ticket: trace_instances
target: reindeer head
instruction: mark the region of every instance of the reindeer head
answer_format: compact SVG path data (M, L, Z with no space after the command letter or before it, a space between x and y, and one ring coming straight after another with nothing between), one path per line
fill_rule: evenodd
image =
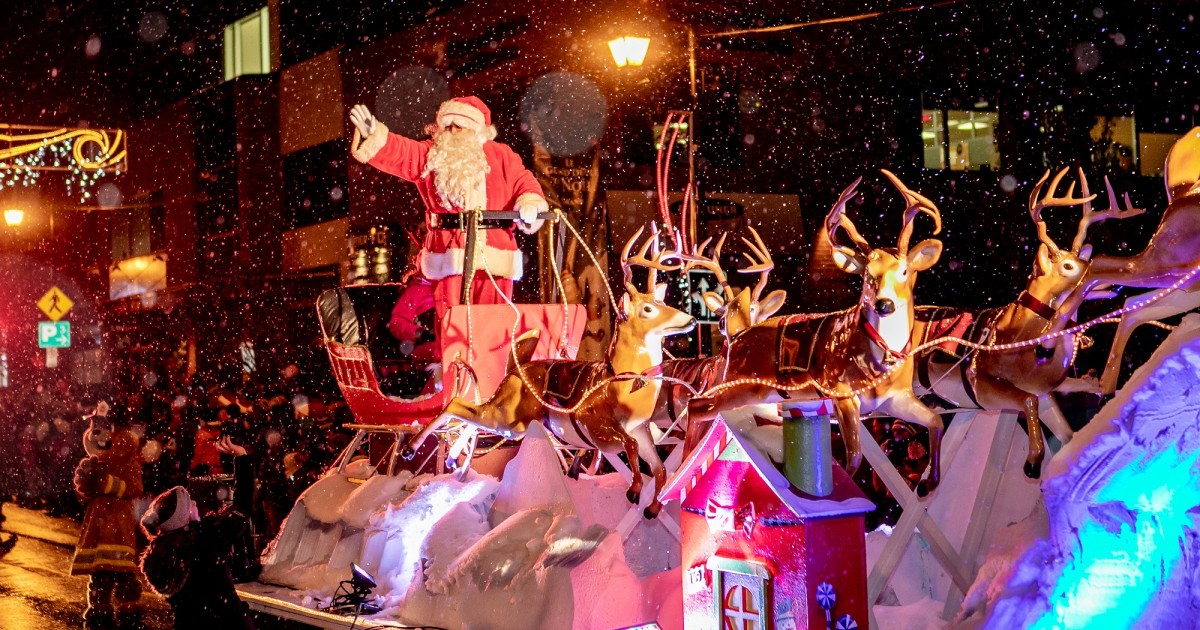
M699 267L710 270L716 278L723 293L703 292L702 297L707 308L719 317L719 326L722 333L728 338L773 316L783 305L786 299L786 292L782 290L773 291L764 300L760 298L770 272L773 268L773 261L759 234L751 226L750 230L756 242L742 239L751 252L743 252L751 265L738 271L742 273L760 273L759 282L752 288L733 289L729 284L727 277L720 265L721 253L727 234L721 235L710 258L703 253L711 241L711 237L698 246L693 253L685 258L688 270Z
M643 244L637 255L631 258L630 253L634 244L642 236L643 228L639 229L624 247L621 257L621 263L626 291L621 300L620 311L624 328L640 337L661 337L690 332L697 324L693 317L664 303L667 285L657 283L657 271L673 271L681 268L681 263L667 264L666 260L674 259L678 261L681 257L675 252L661 251L658 242L658 228L652 226L650 238ZM649 273L646 292L638 291L632 280L632 269L634 265L646 267ZM652 253L648 256L652 246Z
M942 251L942 243L935 239L924 240L910 251L909 243L913 230L913 221L919 213L928 214L935 222L935 235L941 231L940 212L932 201L909 189L889 171L881 170L903 195L907 203L902 231L896 248L872 248L845 215L846 203L857 194L855 190L862 177L856 179L841 195L826 219L825 226L832 248L835 264L845 272L861 275L864 283L860 304L869 317L883 319L898 313L912 315L911 301L917 273L926 270L936 263ZM839 229L845 231L853 246L839 245L837 238Z
M1031 294L1035 293L1052 308L1059 308L1068 294L1081 284L1091 263L1092 246L1085 243L1089 226L1111 218L1123 219L1143 213L1145 208L1133 208L1128 195L1125 195L1125 208L1122 208L1107 176L1105 182L1109 200L1109 210L1094 212L1091 203L1097 195L1091 194L1083 170L1079 169L1082 198L1073 198L1074 184L1069 187L1065 197L1057 197L1056 188L1069 170L1064 168L1051 180L1044 196L1039 197L1051 172L1046 172L1032 190L1029 201L1030 216L1037 227L1040 244L1037 253L1034 272L1027 290ZM1046 224L1042 217L1042 211L1048 207L1074 206L1082 204L1083 212L1071 249L1067 250L1058 247L1049 236Z

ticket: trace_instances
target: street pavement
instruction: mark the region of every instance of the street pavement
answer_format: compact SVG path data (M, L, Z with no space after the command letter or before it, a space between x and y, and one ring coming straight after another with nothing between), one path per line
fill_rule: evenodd
M82 628L82 616L86 603L87 577L70 577L68 573L80 525L69 519L52 517L43 512L23 508L11 503L4 503L0 508L5 520L0 523L0 630L61 630ZM173 617L168 604L143 583L145 589L142 598L146 630L171 630ZM309 626L259 617L255 621L260 630L293 630Z
M11 503L4 503L1 509L5 519L0 525L0 630L39 630L81 628L88 581L86 577L70 577L68 573L80 525L69 519L50 517L44 512L25 509ZM147 630L169 630L172 626L172 616L167 602L147 589L142 598Z

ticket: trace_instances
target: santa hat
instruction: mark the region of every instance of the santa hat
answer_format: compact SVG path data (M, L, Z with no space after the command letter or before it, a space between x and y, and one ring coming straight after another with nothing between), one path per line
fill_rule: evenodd
M471 96L450 99L442 103L437 112L436 120L439 127L446 127L452 124L476 131L482 131L492 126L490 110L479 98Z
M159 495L153 500L141 520L141 524L148 534L152 536L177 530L186 526L191 522L195 504L186 489L181 486L176 486Z

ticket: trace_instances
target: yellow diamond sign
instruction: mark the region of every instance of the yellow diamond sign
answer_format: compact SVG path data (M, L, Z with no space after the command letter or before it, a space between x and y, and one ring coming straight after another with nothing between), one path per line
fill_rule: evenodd
M57 287L51 287L43 297L39 300L37 304L41 311L52 321L57 321L66 315L73 305L73 301L68 298L66 294Z

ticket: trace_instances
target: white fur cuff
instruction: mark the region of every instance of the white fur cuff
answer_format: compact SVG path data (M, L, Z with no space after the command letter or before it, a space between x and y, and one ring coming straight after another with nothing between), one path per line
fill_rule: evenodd
M358 142L360 138L357 128L352 141L351 154L358 161L362 163L367 163L377 155L386 144L389 131L387 127L381 121L375 120L375 128L370 135Z

